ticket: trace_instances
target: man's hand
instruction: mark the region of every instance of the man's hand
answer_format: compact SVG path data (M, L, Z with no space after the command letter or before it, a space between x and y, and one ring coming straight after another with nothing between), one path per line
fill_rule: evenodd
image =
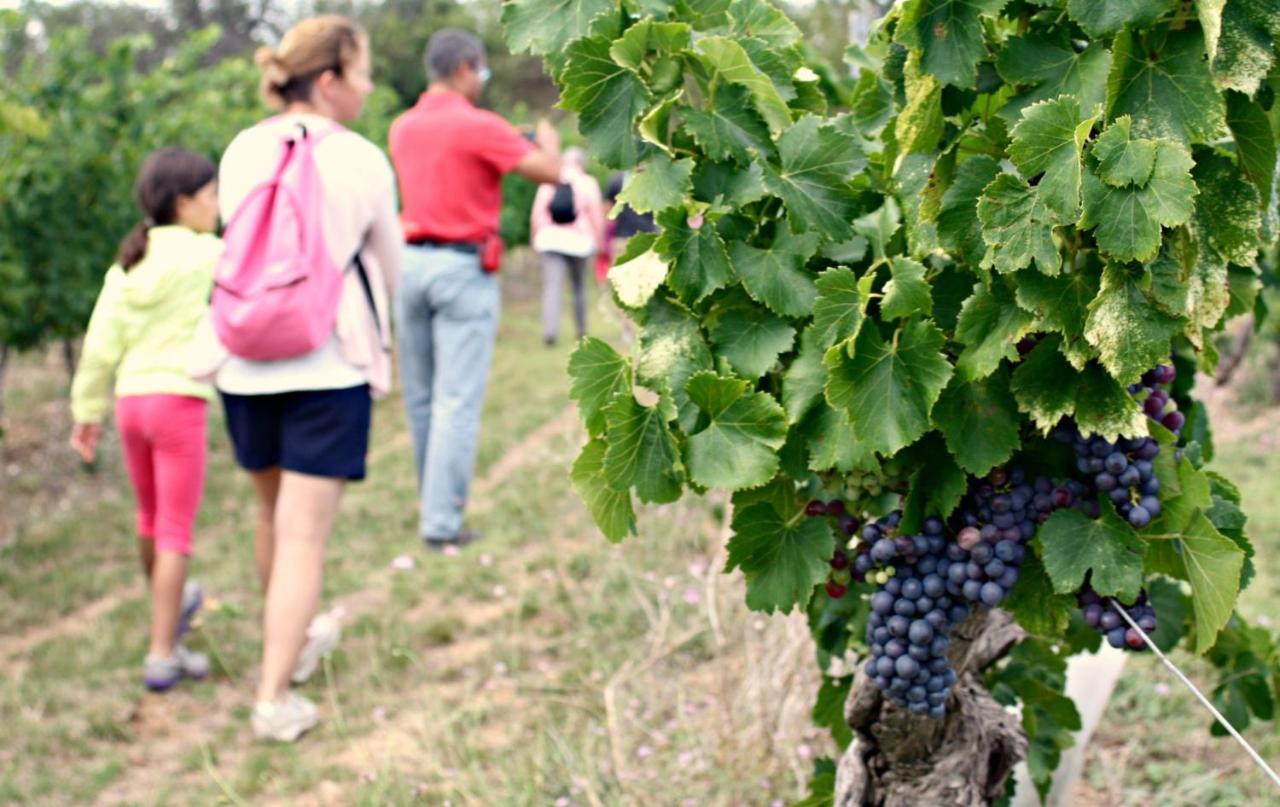
M92 463L96 456L97 447L102 430L101 424L78 423L74 425L70 441L71 445L86 463Z
M543 151L558 156L560 155L561 140L558 132L547 119L543 118L537 122L534 137L534 143Z

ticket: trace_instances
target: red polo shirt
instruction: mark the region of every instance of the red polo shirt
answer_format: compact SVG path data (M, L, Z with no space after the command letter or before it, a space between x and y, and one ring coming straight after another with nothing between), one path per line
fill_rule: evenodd
M476 108L467 98L453 92L423 93L417 104L396 119L389 132L389 147L399 185L402 208L401 221L406 239L427 238L442 241L480 241L497 228L502 204L501 180L535 147L510 124L496 113Z

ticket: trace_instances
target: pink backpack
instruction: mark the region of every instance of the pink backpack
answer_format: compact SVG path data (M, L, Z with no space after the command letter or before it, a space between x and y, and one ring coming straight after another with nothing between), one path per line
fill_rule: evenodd
M322 132L309 132L301 124L281 141L282 155L272 176L252 189L227 222L223 233L224 251L215 271L211 308L212 322L217 336L230 353L246 359L264 361L284 359L304 354L322 346L334 331L344 276L328 251L323 238L323 190L313 151L321 140L342 128L335 124Z

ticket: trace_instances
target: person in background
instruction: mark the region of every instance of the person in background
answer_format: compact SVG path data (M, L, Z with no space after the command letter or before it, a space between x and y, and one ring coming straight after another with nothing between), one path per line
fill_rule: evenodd
M562 291L566 273L572 285L574 316L578 339L586 335L586 275L595 255L605 244L605 219L601 191L598 183L585 169L586 156L582 149L574 147L566 150L563 156L562 184L540 184L535 196L531 211L531 243L539 258L543 272L542 326L544 343L549 346L556 344L560 325Z
M473 33L447 28L431 36L424 58L430 84L415 106L400 115L390 128L389 147L400 185L405 250L403 279L394 306L405 404L414 442L414 456L420 487L420 536L433 551L469 543L479 535L462 524L473 470L480 417L498 319L500 290L494 273L500 266L501 242L498 236L502 176L512 171L540 184L560 181L559 136L547 121L539 121L532 142L497 114L476 107L490 73L483 44Z
M209 671L208 659L179 642L203 600L198 583L187 578L195 522L203 492L206 464L206 411L213 389L192 379L185 370L196 327L207 310L215 263L223 248L214 233L217 223L216 168L208 158L173 147L156 151L144 161L134 191L146 218L121 243L94 308L70 393L74 424L70 443L87 463L95 459L107 405L109 380L115 375L115 412L127 469L135 497L138 542L143 568L151 589L152 611L149 648L143 664L144 684L153 691L165 691L184 678L203 678Z
M370 47L366 34L347 17L327 15L301 21L286 33L277 50L261 49L257 56L265 101L283 112L239 133L224 153L220 166L220 206L229 223L224 236L229 248L238 242L236 211L273 179L288 138L314 137L312 156L319 183L318 225L333 266L343 274L333 330L319 347L292 357L261 361L230 354L215 371L237 462L248 472L259 505L255 534L255 565L265 593L262 670L250 723L258 740L292 742L318 722L316 705L289 687L305 681L338 640L338 620L330 614L316 615L321 594L325 551L346 482L365 478L372 396L388 392L392 380L388 351L389 301L400 265L400 239L396 215L395 178L380 148L340 124L357 119L372 88ZM313 210L304 200L298 210Z

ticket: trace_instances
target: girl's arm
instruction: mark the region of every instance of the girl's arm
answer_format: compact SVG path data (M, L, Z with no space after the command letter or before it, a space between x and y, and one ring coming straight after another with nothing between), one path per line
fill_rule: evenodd
M111 379L123 356L124 343L120 320L119 301L119 285L124 273L117 267L113 267L108 273L101 292L96 302L83 342L82 353L71 387L71 408L76 426L72 436L72 444L86 461L91 461L96 450L97 435L106 412Z

